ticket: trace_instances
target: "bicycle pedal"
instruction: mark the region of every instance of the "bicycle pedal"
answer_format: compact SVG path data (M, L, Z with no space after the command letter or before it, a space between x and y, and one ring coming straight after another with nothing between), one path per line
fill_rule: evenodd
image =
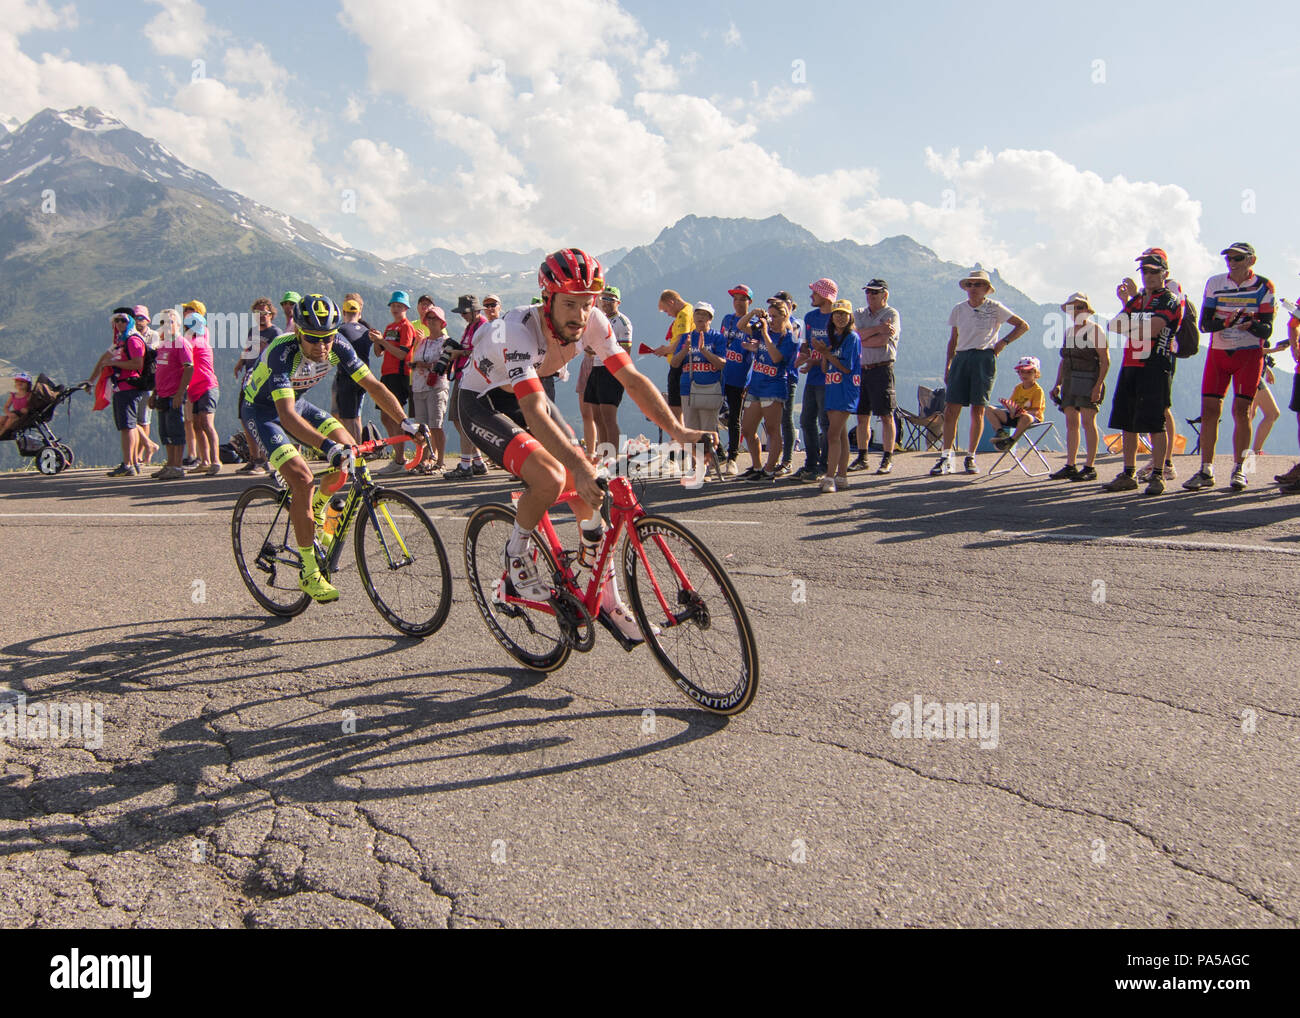
M626 636L609 618L607 612L602 609L596 614L596 619L616 640L626 652L631 652L644 643L644 639L633 639Z

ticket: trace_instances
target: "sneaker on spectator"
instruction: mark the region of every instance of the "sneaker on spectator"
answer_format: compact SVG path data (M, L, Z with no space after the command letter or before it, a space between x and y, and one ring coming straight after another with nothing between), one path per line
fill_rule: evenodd
M1050 475L1050 479L1059 480L1076 480L1080 472L1074 464L1068 464Z
M837 490L835 478L831 475L827 474L821 479L820 486L821 493L833 493Z
M789 462L782 462L776 470L774 476L777 477L787 476L791 471L791 466Z
M801 483L804 483L817 480L818 474L817 469L806 466L792 474L794 480Z
M1235 491L1242 491L1246 489L1248 485L1248 481L1242 464L1236 464L1230 476L1229 487Z
M137 472L136 468L128 465L124 463L120 463L117 467L107 473L107 476L112 477L135 476Z
M251 474L257 471L260 465L255 461L249 461L237 469L234 473L244 475Z
M964 472L967 474L979 474L979 469L974 455L967 455L964 460Z
M849 487L849 482L845 474L835 476L836 488L837 491L846 491Z
M1154 473L1150 478L1143 492L1145 496L1152 496L1164 494L1166 490L1165 482L1160 473Z
M443 479L458 480L472 478L473 474L472 468L461 462L454 469L447 471L443 474Z
M157 470L151 472L150 477L156 479L158 479L171 468L165 465Z
M880 475L890 474L892 470L892 453L887 453L883 455L875 474ZM867 465L864 460L864 467ZM847 469L852 469L852 465Z
M1167 481L1172 481L1177 479L1177 472L1175 467L1172 462L1167 462L1163 470L1163 479Z
M744 481L753 482L761 481L766 478L770 478L774 476L766 474L762 469L756 468L751 468L751 470L739 478Z
M1133 491L1138 489L1139 484L1135 476L1125 471L1121 471L1121 473L1112 481L1102 485L1103 490L1111 492L1116 492Z
M1203 467L1183 483L1183 488L1187 490L1194 491L1214 486L1215 482L1212 472Z
M997 451L1004 452L1012 446L1013 442L1011 435L998 435L992 440L992 444Z
M858 453L856 458L847 466L847 471L860 471L868 468L867 452L863 450Z
M1093 481L1097 479L1098 475L1094 466L1088 465L1078 471L1075 476L1070 479L1073 481Z
M738 467L736 461L733 459L727 459L724 464L723 471L724 476L736 477L739 473Z
M206 471L207 476L219 476L222 472L222 466L220 462L212 462Z
M1281 484L1300 484L1300 462L1297 462L1294 466L1287 471L1281 474L1275 475L1275 481Z
M1136 480L1141 483L1149 481L1154 472L1154 463L1148 463L1137 471L1136 476Z
M394 476L406 473L405 461L401 459L393 459L386 465L376 472L376 476ZM467 470L466 476L470 476Z
M938 476L946 474L952 474L956 472L953 457L947 454L941 454L938 460L929 472L931 476Z
M481 460L474 460L471 465L471 474L474 476L480 476L485 475L488 471L486 463Z
M168 466L153 475L161 480L165 480L184 479L187 475L186 471L182 468Z
M199 465L200 461L196 458L191 456L184 456L181 466L187 469Z

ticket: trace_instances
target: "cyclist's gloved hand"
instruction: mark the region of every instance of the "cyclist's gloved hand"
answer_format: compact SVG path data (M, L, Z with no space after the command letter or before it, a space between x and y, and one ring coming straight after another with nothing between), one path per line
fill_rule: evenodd
M412 418L405 418L401 423L401 427L404 432L414 437L428 431L427 425Z
M322 450L330 467L347 471L352 469L355 461L352 446L339 443L332 443L328 449Z

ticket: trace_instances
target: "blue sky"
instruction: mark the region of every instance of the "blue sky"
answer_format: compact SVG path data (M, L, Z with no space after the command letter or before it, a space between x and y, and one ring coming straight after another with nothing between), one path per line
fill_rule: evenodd
M862 6L836 3L611 3L604 0L554 0L543 7L493 0L341 0L337 3L164 0L58 3L0 0L0 114L21 121L43 106L100 105L228 186L307 220L348 243L393 256L441 245L467 251L576 243L598 249L645 242L683 214L764 216L779 211L826 239L874 240L905 232L955 262L991 265L1038 300L1060 300L1073 288L1088 289L1103 309L1138 250L1155 243L1170 250L1176 276L1194 291L1222 264L1216 253L1230 241L1248 239L1260 250L1259 269L1292 298L1300 288L1294 174L1300 74L1293 53L1298 17L1284 5L1104 4L1056 9L1021 3Z

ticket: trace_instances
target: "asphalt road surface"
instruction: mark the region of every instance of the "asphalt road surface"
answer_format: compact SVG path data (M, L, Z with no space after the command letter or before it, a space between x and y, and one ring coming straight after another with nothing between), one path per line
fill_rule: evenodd
M929 478L930 456L902 455L892 478L863 477L849 493L820 495L806 485L711 484L694 493L667 479L646 485L646 507L685 520L728 565L756 628L763 677L755 704L730 720L693 710L642 648L627 654L600 630L595 650L542 677L515 666L488 634L464 585L463 518L481 501L506 499L511 486L499 471L470 482L399 479L436 519L451 555L456 595L446 627L423 643L403 639L375 614L351 567L338 578L343 600L278 623L245 592L232 561L228 518L243 478L108 479L99 471L0 476L0 593L4 597L0 703L93 703L103 711L102 745L15 738L0 744L0 924L7 926L952 926L1295 927L1300 921L1300 694L1299 690L1300 500L1263 483L1290 462L1265 456L1247 493L1172 491L1154 500L1022 476ZM919 702L987 705L974 740L905 717Z

